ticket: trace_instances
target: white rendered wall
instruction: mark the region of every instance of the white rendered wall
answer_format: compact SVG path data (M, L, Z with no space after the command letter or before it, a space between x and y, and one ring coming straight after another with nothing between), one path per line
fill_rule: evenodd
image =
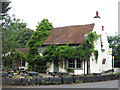
M104 71L112 69L112 57L113 56L109 55L108 51L109 53L109 44L107 38L107 34L106 36L105 31L102 31L102 25L103 27L102 22L103 21L99 18L94 18L94 23L95 25L93 31L96 31L97 35L101 35L101 36L98 40L94 42L95 48L95 50L98 50L98 58L97 63L94 57L94 54L90 59L90 69L91 73L100 73ZM105 57L106 59L106 63L104 64L102 64L102 62ZM103 47L101 48L101 39L103 43ZM102 52L101 49L106 49L105 50L105 52ZM94 59L93 61L91 60Z
M101 63L97 60L96 62L94 55L90 58L90 73L100 73L101 71L100 67L102 66L97 63Z
M93 21L95 25L94 26L93 32L94 31L96 31L97 34L100 35L102 30L102 24L103 26L101 18L93 18Z
M74 75L79 75L84 74L84 70L74 70Z
M105 31L102 31L102 36L101 36L103 44L103 49L105 49L105 52L102 53L103 58L106 58L106 62L103 66L102 69L106 71L107 70L113 69L112 68L112 55L109 55L109 44L107 38L107 34L106 36Z

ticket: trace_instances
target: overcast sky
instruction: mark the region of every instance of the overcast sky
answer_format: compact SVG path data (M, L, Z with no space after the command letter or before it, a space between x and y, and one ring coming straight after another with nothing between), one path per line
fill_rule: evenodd
M35 30L36 28L37 23L44 19L45 18L49 20L53 25L53 27L60 27L72 25L81 25L94 23L93 20L95 18L92 18L96 15L96 11L98 11L101 18L102 19L105 30L108 35L114 35L116 31L117 33L118 31L118 1L120 1L120 0L11 0L12 4L11 2L12 9L10 12L11 16L13 14L15 14L17 18L23 19L28 25L28 27Z

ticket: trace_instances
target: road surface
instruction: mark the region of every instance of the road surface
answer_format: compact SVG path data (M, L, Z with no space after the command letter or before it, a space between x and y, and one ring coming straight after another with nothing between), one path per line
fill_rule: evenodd
M12 87L15 88L118 88L118 80L110 80L112 81L107 81L97 82L87 83L73 84L69 84L63 85L65 84L59 85L47 85L43 86L45 85L41 86L26 86ZM119 82L120 82L120 81L119 80Z

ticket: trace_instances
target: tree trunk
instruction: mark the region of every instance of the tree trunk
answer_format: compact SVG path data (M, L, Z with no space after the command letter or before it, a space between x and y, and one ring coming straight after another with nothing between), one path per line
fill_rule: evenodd
M17 58L17 68L19 68L20 64L19 55Z
M21 67L22 65L22 58L21 60Z

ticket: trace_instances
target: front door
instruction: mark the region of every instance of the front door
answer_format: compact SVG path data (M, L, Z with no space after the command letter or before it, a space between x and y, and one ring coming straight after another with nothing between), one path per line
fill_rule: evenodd
M54 72L58 72L59 70L59 66L58 61L54 61Z

